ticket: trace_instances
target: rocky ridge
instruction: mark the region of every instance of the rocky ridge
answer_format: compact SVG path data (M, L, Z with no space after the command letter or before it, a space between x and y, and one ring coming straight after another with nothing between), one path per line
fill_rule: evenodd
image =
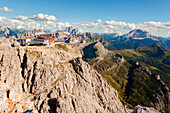
M79 30L77 28L73 28L71 25L70 27L66 27L65 32L69 32L69 33L77 35L78 34L80 34Z
M34 105L35 110L39 112L97 112L124 113L128 112L119 100L117 91L110 85L104 80L102 79L101 75L94 70L85 62L81 58L81 53L76 51L78 50L74 46L61 44L53 47L20 47L18 43L8 40L4 38L0 38L0 50L1 48L0 57L0 64L1 70L0 79L2 82L7 84L20 94L30 97Z
M87 46L83 48L84 56L82 57L92 59L95 58L93 59L99 58L103 58L109 51L106 49L104 47L100 42L96 42L92 43Z
M46 34L46 32L41 29L35 29L32 31L28 31L24 33L18 34L17 33L17 37L18 39L26 37L29 38L34 38L39 35L44 34Z
M16 34L9 28L1 23L0 24L0 37L5 37L9 38L11 36L15 36Z
M102 75L102 77L106 79L112 86L118 90L120 99L124 98L123 99L132 105L135 106L139 104L146 106L152 106L159 111L165 109L165 113L169 108L169 89L163 82L160 78L160 75L156 81L155 75L150 71L150 68L138 62L133 62L135 61L131 60L126 61L122 55L117 52L114 53L113 51L103 52L104 51L103 47L104 48L102 44L99 44L101 42L97 42L89 45L83 48L84 56L83 55L83 60L87 61L92 67ZM126 99L124 95L129 95L133 90L134 92L130 94L134 95L138 93L135 92L139 92L136 98L131 98L130 102L129 100L130 98ZM150 103L148 104L145 103L145 99L148 99L149 96L149 99ZM138 90L139 87L146 87L141 90L144 92L138 91ZM154 81L153 85L148 83L147 82L150 81L150 83ZM95 47L95 43L101 45ZM138 97L141 95L147 95L144 97ZM140 82L144 83L146 82L146 85L144 84L139 84L141 83ZM137 98L138 99L137 101L133 101ZM103 57L99 54L102 53ZM153 89L151 89L147 87L151 87ZM130 91L131 87L133 89ZM152 97L149 95L153 95L153 97ZM151 99L152 100L154 101L152 103ZM144 99L142 100L142 98L146 98ZM160 53L161 52L157 53L160 54ZM138 87L137 88L137 89L134 88ZM139 77L144 77L142 78ZM136 83L134 82L137 81ZM146 88L147 90L144 89Z
M117 36L120 38L126 38L130 39L130 38L138 40L141 39L139 40L144 39L148 39L146 38L158 41L159 39L159 37L153 36L148 32L147 31L143 31L140 29L135 29L133 30L128 33L121 36Z
M160 113L158 111L153 108L149 107L143 107L139 105L138 105L134 107L136 108L135 109L134 113Z

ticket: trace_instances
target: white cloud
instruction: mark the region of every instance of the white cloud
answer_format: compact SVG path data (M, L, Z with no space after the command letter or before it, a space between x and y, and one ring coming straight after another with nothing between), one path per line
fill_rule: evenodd
M11 12L13 12L13 10L8 8L9 7L2 7L4 8L0 8L0 11Z
M25 29L33 29L38 28L38 29L42 27L39 23L33 22L24 22L17 20L11 20L5 17L0 17L0 22L4 24L8 27L12 29L22 29L20 28Z
M49 15L45 14L45 15L41 13L38 14L33 16L33 20L38 21L57 21L56 17L52 15Z
M127 22L111 20L107 21L103 21L100 19L99 19L96 21L90 21L77 23L73 23L71 24L67 22L54 22L57 20L55 16L51 15L43 14L39 13L41 14L34 15L33 17L21 16L14 17L14 19L9 19L5 17L0 17L0 22L7 25L9 28L14 29L31 29L31 30L36 28L38 29L42 28L45 30L53 30L53 31L65 29L65 27L67 27L72 26L77 27L83 31L99 31L105 33L124 33L128 31L129 30L137 29L141 29L152 33L152 34L157 36L157 35L166 37L169 36L170 38L170 22L158 22L152 21L135 24L136 23L127 23Z
M133 23L128 23L121 21L113 21L115 20L106 21L102 22L99 18L97 21L85 22L77 23L73 23L74 26L77 26L81 28L88 29L98 29L103 31L101 32L108 33L116 33L120 32L120 29L131 30L136 29L140 29L154 33L156 35L158 35L157 32L162 32L162 34L164 33L169 34L170 32L170 22L157 22L151 21L137 24Z
M71 24L67 22L63 23L64 22L57 22L56 25L59 31L60 30L65 29L67 27L71 26Z
M100 19L96 20L99 22L102 22L102 20Z
M31 21L33 20L29 19L30 18L26 16L22 16L20 15L16 17L13 17L14 19L26 21Z
M159 31L163 31L170 32L170 22L164 22L166 23L161 22L157 22L151 21L150 22L146 22L138 24L137 25L138 28L142 28L146 30Z
M47 21L45 24L53 27L58 27L55 25L57 24L51 21Z
M56 17L52 15L49 15L45 14L45 15L41 13L40 13L36 15L33 15L33 17L29 17L20 15L15 17L12 17L15 19L25 21L57 21Z

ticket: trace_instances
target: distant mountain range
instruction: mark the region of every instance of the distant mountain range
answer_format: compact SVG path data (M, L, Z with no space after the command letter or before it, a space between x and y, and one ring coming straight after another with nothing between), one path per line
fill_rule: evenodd
M4 37L9 38L11 36L16 36L16 32L15 34L11 29L4 25L5 24L0 23L0 37Z
M120 40L133 39L140 40L147 39L151 39L157 41L161 38L160 37L154 36L152 36L149 32L140 30L141 29L137 29L133 30L128 33L121 36L115 37Z
M16 33L17 34L23 34L30 31L31 30L21 29L13 29L12 31Z
M133 30L128 33L121 36L118 36L111 39L109 36L108 38L106 37L104 38L107 38L112 46L118 49L124 48L127 49L131 49L141 46L146 46L156 43L165 47L169 49L170 49L170 39L167 38L166 40L166 38L154 36L149 33L150 32L139 30L141 29L137 29Z
M6 26L1 23L0 24L0 37L4 37L9 38L10 36L14 36L19 39L23 37L34 38L38 35L44 34L56 37L56 40L61 41L68 43L75 43L80 42L83 40L89 41L87 40L89 39L94 42L95 41L100 41L106 47L107 44L107 48L112 49L117 48L115 49L120 49L122 48L127 49L131 49L143 46L147 46L156 43L163 46L168 49L170 49L170 38L165 38L151 35L149 32L140 30L141 29L135 29L126 34L119 36L119 34L115 33L92 33L88 32L81 34L78 30L77 28L73 28L72 26L68 27L64 30L59 31L55 32L48 32L41 30L43 29L38 30L36 29L32 31L28 30L21 30L23 29L17 30L12 30Z
M107 37L107 39L114 39L112 38L116 37L120 35L117 33L92 33L96 36L100 36Z

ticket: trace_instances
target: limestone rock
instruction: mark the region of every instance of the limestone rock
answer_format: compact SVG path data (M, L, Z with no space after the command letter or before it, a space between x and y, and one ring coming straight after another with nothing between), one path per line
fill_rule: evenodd
M90 59L97 58L101 58L105 56L108 52L109 51L105 49L103 45L99 42L95 42L91 44L90 44L87 46L83 48L84 56L84 58L89 58Z
M128 112L119 99L117 91L102 78L101 75L91 68L90 65L85 62L81 59L81 54L75 48L70 45L65 46L60 45L61 49L55 47L20 47L16 44L14 44L7 39L3 38L0 38L0 80L8 85L21 95L29 96L34 105L34 110L43 113L47 112L72 113L76 112L81 113L83 112L88 113L124 113ZM68 47L66 48L62 47Z
M143 107L139 105L138 105L134 107L136 108L135 109L134 113L160 113L158 111L153 108L149 107Z
M14 90L10 88L7 84L3 83L0 82L0 111L1 113L4 112L21 112L19 113L24 112L28 111L26 110L33 111L34 107L33 106L33 102L30 102L29 98L24 96L22 96L14 91ZM34 113L36 112L35 110Z
M73 34L77 34L75 35L79 34L79 32L77 28L74 29L71 25L70 27L66 27L65 31L70 33Z

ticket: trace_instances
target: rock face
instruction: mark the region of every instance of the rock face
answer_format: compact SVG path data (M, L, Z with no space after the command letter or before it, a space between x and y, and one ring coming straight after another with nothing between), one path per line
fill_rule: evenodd
M0 38L0 79L2 82L7 84L14 89L14 90L22 95L29 96L34 104L35 110L42 113L49 112L53 113L60 112L75 113L73 112L83 113L81 112L92 113L124 113L128 112L122 104L118 98L118 94L116 90L104 80L102 79L101 75L94 70L85 62L81 58L81 54L71 45L58 45L58 48L54 47L20 47L18 43L9 40L4 38Z
M91 39L93 38L91 37L95 37L94 36L92 32L85 32L87 33L83 33L83 36L84 38L87 37Z
M158 78L156 79L160 81L162 85L161 85L159 90L156 90L156 91L158 94L157 98L158 102L159 103L154 104L156 105L156 109L160 110L162 108L166 106L167 107L167 111L170 111L170 103L169 105L170 101L170 94L169 89L161 79L159 74L158 76L157 74L156 78ZM165 102L161 99L164 98Z
M152 74L149 68L146 66L141 65L137 62L136 61L136 66L141 70L145 72L150 75L152 75Z
M135 39L144 39L149 38L153 40L158 40L159 38L155 36L152 36L149 32L140 30L141 29L135 29L133 30L128 33L123 35L123 37Z
M135 109L134 113L160 113L158 111L153 108L147 107L143 107L139 105L138 105L134 107L136 108Z
M165 42L161 40L162 38L160 37L151 35L149 32L140 30L141 29L135 29L126 34L112 38L109 39L110 44L114 47L118 49L124 48L127 49L133 49L138 47L147 46L152 44L157 43L164 46L164 47L168 47L166 43L163 43Z
M90 44L87 46L83 48L84 56L84 58L89 58L90 59L97 58L101 58L105 56L108 52L109 51L105 49L103 45L99 42L95 42L91 44Z
M71 25L70 27L66 27L65 32L68 32L72 34L77 34L75 35L79 34L79 32L77 28L74 29Z
M39 35L47 33L41 29L35 29L32 31L28 31L24 33L18 34L17 35L18 40L19 39L25 37L30 38L34 38L38 36Z
M21 112L32 111L32 110L34 107L33 108L33 103L27 100L29 99L26 97L24 97L17 93L13 90L7 85L5 83L1 83L0 81L0 111L1 113L5 111L9 113L10 112L18 112L22 113Z
M65 31L68 32L70 32L71 33L74 28L71 26L70 27L66 27Z

